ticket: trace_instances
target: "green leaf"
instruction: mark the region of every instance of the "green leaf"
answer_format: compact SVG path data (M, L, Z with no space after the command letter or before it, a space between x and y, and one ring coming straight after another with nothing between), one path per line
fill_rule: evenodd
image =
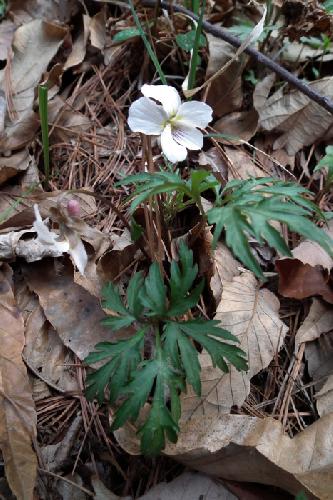
M139 294L142 288L144 281L143 277L142 272L136 272L132 277L129 282L127 290L127 302L129 310L132 315L137 318L142 314L143 310L143 305L139 298Z
M102 324L111 328L111 329L116 331L122 328L125 328L129 326L134 322L136 318L129 314L125 316L109 316L106 318L102 320Z
M323 4L324 9L328 12L330 13L333 12L333 0L326 0Z
M190 52L193 49L195 40L196 30L192 30L185 33L176 35L176 42L178 46L186 52ZM202 33L200 36L199 43L199 47L205 47L206 45L206 41L205 37Z
M204 170L192 170L190 179L186 181L178 174L170 172L142 173L126 177L117 183L118 186L132 184L136 185L133 193L129 198L133 200L131 204L131 212L133 213L141 203L145 202L154 195L165 193L176 193L179 195L185 196L194 203L197 203L201 193L210 189L217 193L220 186L216 178L211 174ZM178 200L182 203L182 197Z
M143 289L140 295L140 299L142 303L149 311L147 315L152 316L163 316L166 311L166 290L160 268L158 263L154 262L150 267L148 276L145 280Z
M191 384L197 395L201 396L200 364L198 360L198 352L189 338L183 334L179 324L175 322L169 322L165 324L163 338L163 349L168 359L170 359L174 367L178 370L184 369L188 383Z
M113 283L109 282L104 286L102 290L103 306L104 307L120 314L128 315L128 312L123 303L118 290Z
M138 28L136 27L131 27L123 30L115 34L112 40L113 42L117 42L119 43L124 42L134 37L140 36L140 32Z
M109 388L110 394L110 403L114 403L131 377L131 373L135 370L142 359L142 354L145 330L140 330L134 336L129 339L120 341L116 343L110 343L106 342L98 344L94 348L98 350L91 353L85 358L84 362L90 365L103 360L109 358L108 362L94 372L88 375L86 381L87 388L86 391L86 396L88 400L92 400L96 397L101 405L104 399L105 388Z
M320 244L329 254L333 256L333 242L329 236L312 222L310 217L315 216L323 217L322 213L317 206L305 197L310 192L295 183L282 182L275 179L263 178L229 182L224 190L226 206L211 209L208 213L208 222L215 225L214 245L224 229L227 246L231 248L234 254L252 271L259 277L264 278L260 267L251 250L248 240L253 237L261 244L267 243L283 255L290 255L290 250L278 231L272 226L272 221L277 221L286 224L293 231L307 238Z
M327 184L330 185L333 181L333 146L327 146L325 150L325 156L321 159L317 165L314 170L314 172L319 171L325 168L327 168Z
M129 383L124 394L129 396L126 400L119 408L116 412L112 427L113 431L124 425L127 420L131 420L135 421L138 417L140 410L147 401L149 395L154 387L154 392L153 403L148 417L144 425L139 431L142 437L141 445L143 453L149 455L157 455L165 445L165 435L169 439L175 441L177 437L178 427L172 415L165 403L166 389L168 388L175 398L179 400L178 390L182 388L183 384L181 379L170 367L161 349L157 348L156 355L156 359L145 362L140 369L139 367L133 377L133 381Z
M238 339L229 332L217 326L218 322L214 321L196 319L189 321L176 323L182 332L200 344L207 350L211 357L214 366L218 366L223 371L228 372L227 362L231 363L238 370L247 370L247 362L245 358L245 353L235 345L218 340L215 337L226 340L236 342L238 343Z
M134 217L132 217L130 222L130 226L131 240L134 242L138 241L143 234L144 232L144 228L139 224L135 221Z
M179 249L179 263L173 260L171 264L170 289L170 304L168 314L168 316L177 316L183 314L196 305L202 292L204 284L203 280L199 283L191 293L189 293L198 272L198 266L193 264L193 252L187 248L184 242L181 242Z

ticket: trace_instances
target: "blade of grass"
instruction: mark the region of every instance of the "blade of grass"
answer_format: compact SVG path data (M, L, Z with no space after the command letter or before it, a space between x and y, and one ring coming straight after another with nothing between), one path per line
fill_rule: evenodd
M49 151L49 146L48 123L48 90L46 85L39 85L38 89L39 111L40 119L41 123L42 139L43 154L44 162L44 170L46 183L50 182L49 181L50 170Z
M200 1L201 0L192 0L192 10L194 14L199 15Z
M136 11L134 6L132 0L128 0L129 4L134 20L149 56L153 63L162 83L167 86L167 81L156 55L143 29Z
M202 27L203 17L205 9L206 4L206 0L203 0L200 14L198 22L196 29L195 38L194 42L192 55L191 60L189 77L188 84L188 90L193 89L195 85L197 68L199 60L199 55L198 55L200 44L200 39L202 31Z

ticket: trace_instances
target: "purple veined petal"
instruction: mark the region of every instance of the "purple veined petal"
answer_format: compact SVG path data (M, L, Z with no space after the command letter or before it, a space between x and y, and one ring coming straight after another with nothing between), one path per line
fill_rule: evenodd
M179 122L193 127L206 128L208 123L212 121L212 114L213 112L211 107L205 103L198 101L186 101L179 107L176 119Z
M148 85L146 84L142 86L141 91L145 97L152 98L160 102L165 110L169 117L175 115L181 105L181 100L177 90L173 87L166 85Z
M200 150L203 146L203 136L202 132L197 129L198 128L191 127L182 123L183 122L177 122L172 128L172 136L177 143L186 148L190 150Z
M158 105L146 97L142 97L133 102L129 109L128 124L132 131L139 132L149 135L160 135L163 130L165 123L167 119L167 115L162 106Z
M185 147L177 143L174 139L172 135L171 126L169 123L165 128L161 135L161 144L162 150L165 155L170 162L174 163L185 160L187 155L187 151Z

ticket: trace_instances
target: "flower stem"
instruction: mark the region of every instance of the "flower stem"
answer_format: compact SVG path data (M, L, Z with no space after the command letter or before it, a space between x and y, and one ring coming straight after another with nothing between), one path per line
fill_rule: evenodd
M205 9L206 4L206 0L203 0L200 14L196 30L192 56L191 61L189 77L188 84L188 90L189 90L195 87L196 75L197 68L199 60L199 53L200 39L202 31L202 27L203 17Z

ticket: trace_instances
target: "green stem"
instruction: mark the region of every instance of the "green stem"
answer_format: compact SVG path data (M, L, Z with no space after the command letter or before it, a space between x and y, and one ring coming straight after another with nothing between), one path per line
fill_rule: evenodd
M196 30L191 61L190 68L189 78L188 83L188 88L189 90L194 88L196 80L196 74L198 63L199 57L198 52L199 54L200 39L202 31L203 16L204 14L206 4L206 0L203 0L200 15L198 20L198 24Z
M143 29L136 11L134 6L132 0L128 0L131 11L136 25L140 33L140 35L144 43L146 49L153 63L162 83L167 86L167 81L159 62L155 53Z

